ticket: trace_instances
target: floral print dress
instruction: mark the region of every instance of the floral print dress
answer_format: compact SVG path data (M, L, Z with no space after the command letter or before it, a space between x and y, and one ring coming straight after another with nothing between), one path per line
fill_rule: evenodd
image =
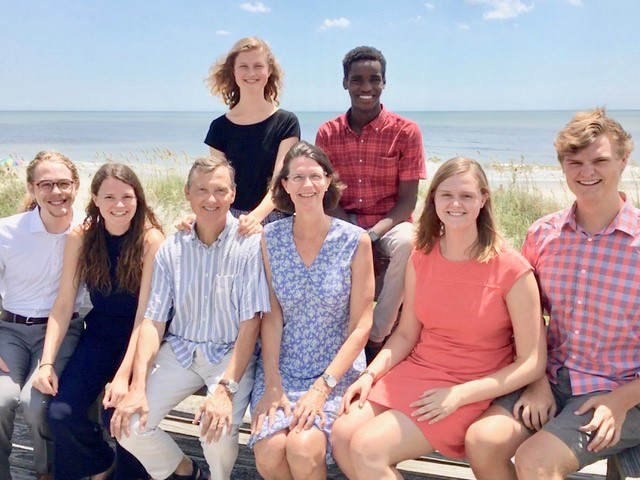
M332 217L330 228L322 247L310 267L305 265L296 248L293 237L293 216L266 225L264 229L273 287L283 313L283 327L279 363L284 392L291 403L292 411L299 399L325 371L349 335L351 276L351 266L363 229ZM321 428L319 415L314 421L314 426L327 436L327 462L331 463L330 431L339 409L342 397L348 387L365 367L365 357L363 351L335 387L324 405L326 423ZM281 407L276 413L274 424L270 428L266 419L259 434L251 436L249 445L290 426L291 417L286 417ZM259 357L256 367L255 382L251 400L252 414L265 391L265 376L262 358Z

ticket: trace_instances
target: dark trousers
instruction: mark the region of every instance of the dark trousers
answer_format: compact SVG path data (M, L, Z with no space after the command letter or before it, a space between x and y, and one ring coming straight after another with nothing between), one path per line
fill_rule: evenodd
M52 400L49 407L49 424L55 440L54 473L56 480L77 480L106 471L113 463L115 456L113 451L106 440L102 426L89 418L88 411L108 382L112 379L124 356L130 335L123 335L116 337L106 337L87 330L82 336L60 379L58 393ZM117 472L115 478L123 480L147 479L148 475L140 463L129 453L117 445Z

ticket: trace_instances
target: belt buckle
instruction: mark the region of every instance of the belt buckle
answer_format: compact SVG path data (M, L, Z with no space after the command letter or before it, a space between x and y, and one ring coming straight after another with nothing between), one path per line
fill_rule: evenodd
M30 319L34 317L25 317L25 324L28 325L32 325L35 323Z

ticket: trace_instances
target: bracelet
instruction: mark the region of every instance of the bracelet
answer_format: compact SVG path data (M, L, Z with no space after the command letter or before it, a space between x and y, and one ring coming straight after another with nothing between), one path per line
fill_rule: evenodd
M320 388L313 384L311 388L321 393L327 398L328 398L329 394Z
M38 368L40 369L41 368L44 366L51 365L49 366L54 366L54 364L52 363L41 363Z
M364 369L360 374L359 377L361 377L364 375L369 375L371 376L374 383L375 383L377 379L377 375L375 373L368 369Z

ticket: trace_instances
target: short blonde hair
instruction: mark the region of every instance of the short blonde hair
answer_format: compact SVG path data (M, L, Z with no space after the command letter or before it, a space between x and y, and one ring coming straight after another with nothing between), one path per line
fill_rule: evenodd
M441 237L443 230L443 224L436 212L435 203L435 194L437 189L443 181L456 175L470 172L474 175L481 193L487 195L485 203L481 209L476 220L478 232L478 238L472 247L473 255L478 262L486 262L499 253L502 240L497 230L492 208L490 190L486 176L478 161L465 157L454 157L442 164L435 174L430 185L425 201L425 205L419 220L416 236L416 249L421 250L425 253L429 253Z
M212 95L220 97L225 104L232 108L237 105L240 99L240 91L239 87L235 81L234 74L235 61L239 53L260 49L266 54L270 73L267 83L264 90L264 98L278 105L278 97L282 88L282 81L283 73L268 44L263 40L257 37L245 37L238 41L227 54L219 59L215 64L210 67L209 73L205 81L209 88Z
M613 143L617 154L620 159L626 158L630 154L633 149L633 142L630 134L626 132L618 122L606 115L606 111L604 107L600 107L593 110L585 112L579 112L574 115L572 119L558 134L554 144L557 154L559 162L562 163L566 155L575 153L587 147L593 143L597 137L603 134L607 135Z
M27 183L33 183L35 180L35 174L37 166L42 163L47 161L50 162L60 163L66 166L71 171L72 179L76 186L76 189L79 185L79 175L75 165L67 156L55 151L40 151L28 165L26 169L26 177ZM29 211L35 209L37 205L36 200L29 194L25 197L23 209Z

